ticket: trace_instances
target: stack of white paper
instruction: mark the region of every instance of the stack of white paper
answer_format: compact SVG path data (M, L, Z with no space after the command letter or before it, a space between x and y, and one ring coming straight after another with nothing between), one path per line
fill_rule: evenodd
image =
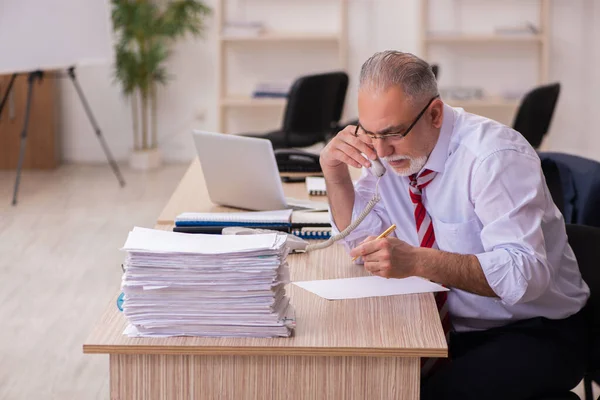
M289 336L294 323L293 310L285 293L284 285L289 282L289 272L286 260L289 249L285 246L286 236L277 234L247 235L217 235L187 234L141 228L136 227L129 235L123 248L127 253L122 284L124 295L123 311L131 325L124 332L131 336L163 336L262 337Z

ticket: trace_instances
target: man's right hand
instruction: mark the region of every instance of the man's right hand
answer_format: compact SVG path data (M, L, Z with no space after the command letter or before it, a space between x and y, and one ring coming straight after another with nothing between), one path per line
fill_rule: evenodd
M360 153L364 153L369 159L373 160L378 157L372 146L371 139L365 135L361 135L355 136L356 126L350 125L342 130L333 138L321 152L320 157L320 163L324 173L333 172L340 169L345 164L358 168L365 167L370 167L371 163Z

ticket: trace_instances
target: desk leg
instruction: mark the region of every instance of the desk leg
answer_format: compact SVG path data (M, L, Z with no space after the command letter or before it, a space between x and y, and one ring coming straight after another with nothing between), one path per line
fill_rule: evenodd
M111 354L110 359L110 383L111 399L163 399L167 400L184 399L265 399L340 399L363 400L388 399L418 400L420 372L419 358L363 357L256 356L201 356L169 355L137 355Z

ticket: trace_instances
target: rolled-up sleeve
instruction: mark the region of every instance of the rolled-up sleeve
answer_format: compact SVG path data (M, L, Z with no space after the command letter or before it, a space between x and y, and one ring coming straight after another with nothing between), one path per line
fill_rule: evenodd
M485 157L473 170L471 196L475 206L475 211L482 224L481 239L485 252L476 255L490 286L503 302L509 305L528 302L537 298L544 293L550 282L552 271L547 259L544 238L541 225L547 203L544 179L539 160L534 154L529 154L514 150L500 150Z
M367 237L371 235L375 235L384 230L391 224L381 200L360 224L345 238L340 241L346 248L349 251L355 247ZM355 199L352 214L352 221L355 221L365 209L375 194L375 190L377 178L364 170L360 178L356 183L354 187L355 191ZM330 217L332 228L332 234L337 234L340 232L330 211Z

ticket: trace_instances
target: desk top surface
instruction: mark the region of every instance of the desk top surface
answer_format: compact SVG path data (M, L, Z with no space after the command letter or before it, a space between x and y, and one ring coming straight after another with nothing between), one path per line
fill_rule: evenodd
M130 338L122 334L127 322L116 306L116 296L111 302L83 346L84 353L154 354L254 355L357 356L407 356L412 357L447 356L447 346L432 294L421 294L335 301L328 301L291 284L286 289L296 313L296 326L292 337L267 339L255 338L214 338L192 337L160 338ZM354 265L341 245L334 245L330 248L305 254L293 254L288 257L292 281L366 276L363 266ZM186 211L236 211L231 208L221 207L210 203L204 187L200 166L196 159L190 167L159 218L157 229L172 230L172 217ZM304 183L284 184L285 196L307 198Z

